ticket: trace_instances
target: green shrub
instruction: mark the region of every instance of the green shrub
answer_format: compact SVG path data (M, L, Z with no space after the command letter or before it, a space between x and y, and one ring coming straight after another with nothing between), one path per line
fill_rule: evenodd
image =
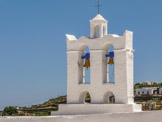
M7 116L18 115L18 112L16 108L17 107L11 106L7 107L5 107L2 114L5 116Z

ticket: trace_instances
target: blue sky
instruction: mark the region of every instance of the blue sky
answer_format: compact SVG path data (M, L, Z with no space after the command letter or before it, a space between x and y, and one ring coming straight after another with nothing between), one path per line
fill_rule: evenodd
M97 5L97 0L0 0L0 109L3 109L4 106L13 105L23 106L27 105L38 104L51 98L66 94L66 52L66 46L65 33L73 34L78 38L81 36L89 36L89 20L96 16L97 12L97 8L93 6ZM101 0L102 7L101 9L101 13L109 22L108 29L109 33L123 35L125 30L130 30L134 32L134 42L135 56L134 65L135 63L134 81L137 82L147 80L153 80L161 82L162 80L162 25L162 0Z

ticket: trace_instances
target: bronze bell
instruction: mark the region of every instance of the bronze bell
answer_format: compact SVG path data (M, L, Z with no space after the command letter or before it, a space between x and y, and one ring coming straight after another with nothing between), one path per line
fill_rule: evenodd
M90 60L87 58L85 61L85 64L82 66L87 68L87 71L90 66Z
M114 64L113 57L110 57L109 60L108 64L113 65Z

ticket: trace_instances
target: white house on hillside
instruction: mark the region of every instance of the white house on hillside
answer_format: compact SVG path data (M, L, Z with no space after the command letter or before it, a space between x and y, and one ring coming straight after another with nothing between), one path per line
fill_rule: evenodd
M147 85L159 84L158 83L157 81L143 81L145 82L140 82L140 84Z
M143 87L145 88L137 89L136 90L136 95L149 95L158 94L162 94L162 88L158 89L160 88L154 87Z
M162 88L159 89L159 94L162 94Z

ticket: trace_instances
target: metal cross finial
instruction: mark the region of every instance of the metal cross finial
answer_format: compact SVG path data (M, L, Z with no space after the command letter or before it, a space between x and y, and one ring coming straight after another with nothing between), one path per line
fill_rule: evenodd
M100 14L100 7L103 5L101 5L99 0L98 1L98 5L95 6L98 7L98 14Z

